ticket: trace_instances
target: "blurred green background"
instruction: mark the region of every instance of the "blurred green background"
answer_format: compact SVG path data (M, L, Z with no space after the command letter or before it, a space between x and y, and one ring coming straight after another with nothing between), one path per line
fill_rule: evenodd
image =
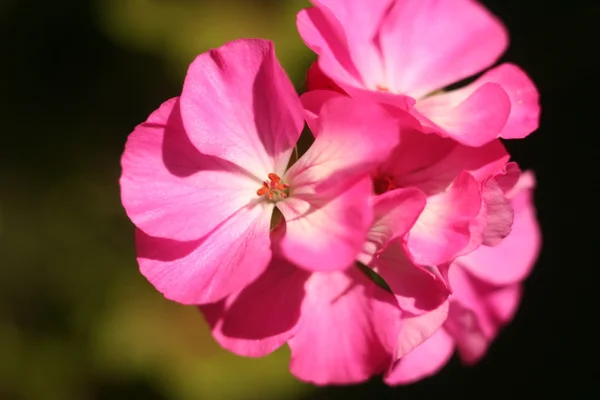
M261 360L246 359L229 354L215 344L200 314L193 308L179 306L165 300L139 275L134 257L133 230L120 205L118 192L119 158L128 133L165 100L179 94L187 66L198 53L240 37L273 38L281 62L295 82L302 84L304 71L313 58L295 31L295 13L308 3L304 1L193 1L121 0L26 2L0 1L0 23L4 57L2 63L2 96L11 106L2 108L4 148L15 149L2 157L0 225L2 245L0 292L0 399L44 400L137 398L200 399L293 398L313 389L289 376L287 349Z

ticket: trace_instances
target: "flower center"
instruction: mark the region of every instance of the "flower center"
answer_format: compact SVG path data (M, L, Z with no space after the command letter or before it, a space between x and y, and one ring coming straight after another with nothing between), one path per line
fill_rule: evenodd
M396 184L390 176L379 176L373 178L374 189L375 193L379 195L389 191L397 188Z
M283 183L278 175L274 173L269 173L268 175L269 181L264 181L262 187L256 191L258 196L266 196L269 200L274 201L278 201L287 198L289 195L289 185Z

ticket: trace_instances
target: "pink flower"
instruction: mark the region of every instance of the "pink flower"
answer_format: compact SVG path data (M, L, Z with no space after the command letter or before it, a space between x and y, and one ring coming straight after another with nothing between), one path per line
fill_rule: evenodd
M460 89L444 92L438 92L447 86L485 70L496 62L508 45L508 35L500 21L474 0L381 0L369 1L311 0L315 7L302 10L298 15L297 24L300 34L307 45L319 55L318 65L324 74L335 82L336 87L354 97L389 104L410 111L428 130L456 140L468 146L480 146L496 138L522 138L537 129L539 117L538 93L530 78L516 65L505 63L489 70L473 82ZM332 87L316 70L311 70L309 89Z
M393 111L402 128L399 143L387 160L375 168L372 173L376 193L384 196L401 189L412 188L420 193L424 202L422 211L403 239L404 244L411 259L417 265L436 267L443 269L457 257L469 253L482 244L496 244L509 234L513 219L512 207L504 194L516 181L519 171L515 163L508 163L509 155L499 140L494 140L480 147L468 147L448 138L424 134L422 125L407 113ZM303 94L301 98L307 113L308 125L317 130L321 121L318 115L322 104L344 96L338 92L318 90Z
M374 198L374 218L363 253L359 258L378 272L386 274L392 293L383 289L354 267L340 272L309 272L298 268L281 259L274 258L268 270L246 289L218 303L199 307L212 327L215 339L225 348L237 354L255 357L266 355L287 342L291 350L290 371L300 379L318 384L345 384L362 382L377 374L390 372L395 362L438 330L446 318L449 304L447 287L434 274L411 263L399 240L413 224L423 207L424 199L419 191L412 189L399 189L388 195Z
M276 245L286 259L307 270L330 271L348 268L362 249L372 218L371 200L372 186L368 178L369 171L386 158L398 140L396 123L379 106L344 98L332 100L322 107L320 132L312 148L287 170L293 150L304 124L302 107L291 83L276 59L272 44L262 40L238 40L198 56L189 68L180 97L167 101L130 135L122 160L121 192L123 205L129 217L137 227L136 244L141 271L151 283L169 299L188 304L215 302L240 291L263 273L271 261L273 245L270 230L273 213L276 206L285 219L285 231ZM368 134L373 130L379 133L376 141Z
M540 232L531 198L534 185L534 176L529 172L524 172L517 183L506 195L511 199L515 214L511 234L495 247L482 246L473 252L456 260L450 268L450 282L453 290L448 318L441 329L410 353L405 355L386 379L389 384L409 383L434 374L446 364L456 348L463 362L473 364L482 358L501 328L511 320L517 309L522 291L521 283L527 276L534 265L540 249L541 240Z

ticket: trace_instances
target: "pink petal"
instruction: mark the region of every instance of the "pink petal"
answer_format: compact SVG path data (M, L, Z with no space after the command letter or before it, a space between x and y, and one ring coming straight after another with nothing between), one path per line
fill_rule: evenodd
M294 147L300 135L303 125L302 109L297 95L289 79L276 59L273 45L270 41L255 39L240 39L198 56L189 67L181 96L182 115L184 124L192 142L202 153L213 155L243 167L260 180L266 179L269 173L283 175Z
M472 253L461 257L457 261L472 274L487 282L498 285L504 285L521 281L529 274L535 263L541 247L541 234L532 199L533 187L520 183L531 178L529 174L523 174L518 184L517 191L511 201L514 212L514 221L509 235L499 244L494 247L482 246Z
M329 199L321 199L315 196L302 198L298 196L293 196L276 204L285 219L285 232L279 244L283 253L290 260L302 268L312 271L332 271L350 268L364 245L369 227L372 221L372 210L370 202L372 187L370 179L364 178L348 187L344 192L337 192Z
M456 340L457 348L462 360L466 363L471 364L476 362L486 353L490 342L495 336L499 327L492 314L487 307L486 297L493 289L472 278L458 266L454 265L450 270L450 280L454 291L449 313L444 327Z
M307 92L301 95L300 99L305 111L305 119L310 129L315 137L320 133L321 128L318 122L322 106L330 100L344 95L338 92L329 90L312 90L314 91Z
M470 242L471 234L471 223L478 214L481 206L481 199L479 185L472 175L467 172L462 172L456 179L450 188L446 191L428 198L426 206L408 235L406 242L407 248L413 262L420 265L435 266L451 260L459 254Z
M410 129L419 131L418 135L422 135L422 128L420 123L408 113L402 110L408 109L413 106L411 102L408 106L405 101L387 93L375 93L356 89L351 91L352 97L364 103L378 103L396 119L402 130ZM305 93L300 97L305 110L305 117L309 126L315 137L320 133L321 127L318 121L323 105L335 98L348 96L337 91L327 90L315 90Z
M470 365L479 361L485 354L489 346L490 342L481 328L477 313L464 306L459 302L452 302L445 328L455 339L459 355L463 362Z
M449 315L444 327L455 339L458 351L462 361L468 364L473 364L482 358L499 331L513 316L518 307L521 294L521 289L519 283L503 287L493 286L477 279L470 275L458 264L454 264L450 270L450 279L454 290Z
M393 306L394 299L388 293L379 288L354 268L347 274L339 272L329 273L314 273L306 284L306 297L302 307L302 315L296 334L288 342L292 353L290 367L291 372L298 378L318 385L359 383L384 370L391 360L391 350L386 342L397 335L399 316L398 310Z
M471 173L476 180L482 182L494 175L504 170L510 156L499 140L495 140L481 147L470 147L461 145L450 139L441 138L435 135L425 135L417 131L404 130L401 137L401 143L390 157L389 161L380 168L382 173L393 177L396 184L403 187L414 186L431 195L446 190L460 172L467 171ZM420 152L415 152L413 148L419 148Z
M483 245L494 246L502 242L510 233L514 218L514 212L510 200L507 199L502 189L498 184L495 179L491 178L484 183L481 191L483 201L482 206L482 210L485 214L486 220L485 230L483 231L482 242Z
M204 236L256 197L255 193L261 182L248 177L239 167L225 161L199 153L192 144L182 125L178 98L166 102L130 135L121 162L123 171L120 179L122 203L129 217L136 226L151 235L185 241L196 240ZM210 210L209 214L201 210Z
M447 136L465 145L479 147L499 137L508 120L511 110L510 97L498 83L487 82L473 91L461 89L431 96L416 103L415 108L418 111L414 114L421 120L424 125L431 127L443 136Z
M366 8L364 3L335 0L313 0L316 7L303 10L298 14L297 21L298 31L307 45L320 56L319 63L325 74L336 80L340 79L343 83L355 86L359 82L367 86L375 86L382 73L379 52L373 41L383 17L391 0L372 2Z
M503 325L509 322L514 316L519 306L522 296L522 288L520 284L513 284L513 285L502 287L501 289L495 290L486 296L486 302L488 308L500 325Z
M184 242L150 236L139 229L136 233L136 242L138 261L142 273L166 298L185 304L199 304L215 302L241 290L260 275L266 269L271 257L269 230L273 205L260 203L252 207L239 211L203 238L193 241Z
M436 309L447 300L449 293L445 285L437 276L423 268L414 265L407 256L400 240L395 240L388 245L371 264L374 269L385 281L389 286L396 299L401 310L410 315L421 315Z
M507 196L510 197L510 193L516 188L523 174L517 163L513 162L509 162L499 171L493 176L496 182Z
M319 271L328 271L344 269L351 265L361 251L372 220L372 210L370 202L373 191L369 176L376 166L388 157L398 140L398 121L377 104L365 103L345 97L333 98L324 105L319 116L320 131L310 149L291 167L282 179L290 185L290 197L277 205L286 220L286 232L280 246L287 258L303 268Z
M372 173L376 166L388 158L399 139L398 119L392 116L382 107L376 104L355 100L348 97L340 96L331 99L321 106L319 117L320 131L315 133L316 140L306 153L289 169L284 178L291 188L293 195L302 194L314 194L317 189L330 189L347 185L350 178L356 180Z
M385 64L385 71L389 88L393 92L404 93L416 98L420 98L436 90L475 74L494 64L507 47L508 39L506 30L500 21L477 2L470 0L447 1L443 0L397 0L383 21L379 34L379 41ZM371 3L355 2L362 4L365 12L371 7ZM359 30L357 26L345 25L348 29Z
M363 250L364 256L358 259L366 265L370 264L371 259L379 250L383 248L394 238L404 236L413 225L424 208L426 203L426 197L420 190L413 188L400 188L382 194L375 197L373 203L374 219L367 236L367 241Z
M527 74L517 66L509 63L505 63L491 69L470 85L467 87L471 90L488 82L498 83L509 96L511 104L510 114L508 120L500 133L500 137L508 139L513 138L523 138L538 128L540 113L539 94L534 84Z
M333 78L338 85L349 85L360 86L361 78L352 60L343 28L327 8L307 8L299 12L297 16L297 28L300 35L308 47L319 55L323 55L319 62L320 69L326 73L329 77Z
M297 25L299 33L309 48L319 55L318 66L325 76L331 79L340 90L349 93L352 97L367 101L390 104L405 110L414 105L414 99L399 93L384 92L379 90L380 83L386 83L379 49L375 42L380 23L388 9L392 0L372 2L366 8L363 2L348 2L336 0L320 0L312 2L317 6L300 11L297 17Z
M211 326L214 338L225 348L239 355L251 357L260 357L270 353L283 345L293 334L300 316L300 310L304 294L304 284L307 278L308 274L288 263L278 259L272 261L266 272L240 293L232 296L218 305L199 306Z
M403 317L399 335L398 334L397 343L395 350L395 360L401 359L419 346L441 328L448 316L449 308L449 302L445 301L436 309L425 314L416 316Z
M436 331L433 335L413 350L402 357L390 372L385 376L384 381L389 385L394 385L409 384L433 375L443 368L450 360L454 351L454 342L451 336L442 328Z

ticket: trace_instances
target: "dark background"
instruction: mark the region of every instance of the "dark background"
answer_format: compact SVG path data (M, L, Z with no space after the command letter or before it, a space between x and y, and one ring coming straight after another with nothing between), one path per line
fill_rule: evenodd
M297 399L430 398L436 395L467 398L544 398L564 390L573 398L582 398L586 381L580 374L573 347L584 340L577 331L576 303L583 290L575 284L575 272L587 267L581 251L564 261L571 245L585 245L580 232L570 227L560 229L570 235L558 241L558 220L568 207L558 203L559 192L567 188L577 195L588 189L575 189L575 177L587 150L593 153L590 137L598 134L592 121L597 104L593 87L600 64L596 56L600 9L596 2L483 1L506 24L511 34L511 45L503 60L520 64L537 84L542 96L542 128L526 139L506 143L521 168L534 170L539 181L535 197L545 241L537 266L525 285L525 295L517 316L495 342L486 358L475 367L462 367L456 358L437 376L403 388L386 388L378 378L366 385L317 389L297 382L288 374L286 349L264 360L244 360L218 349L195 311L166 302L138 275L134 255L132 228L121 209L118 194L119 159L128 133L165 99L178 95L187 64L199 53L237 37L266 37L274 39L280 59L300 90L303 83L303 72L313 59L295 32L295 13L306 4L300 0L193 1L175 0L74 0L52 1L0 0L0 78L1 116L0 179L0 400L105 399ZM560 152L553 152L553 143L559 143Z

